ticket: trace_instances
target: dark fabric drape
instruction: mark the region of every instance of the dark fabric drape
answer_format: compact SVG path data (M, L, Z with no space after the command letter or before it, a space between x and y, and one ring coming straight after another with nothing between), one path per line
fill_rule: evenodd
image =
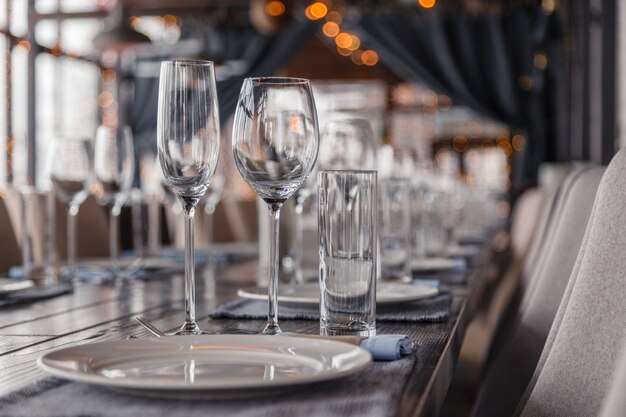
M439 93L449 95L455 104L464 105L482 114L503 122L526 135L528 139L522 162L516 176L528 180L535 179L538 163L546 159L553 145L546 136L546 124L551 123L554 103L549 100L550 86L546 82L544 69L537 68L533 63L534 54L550 52L561 41L553 27L559 23L555 16L545 14L540 7L532 8L511 8L500 14L486 13L476 16L459 13L424 14L407 10L363 15L355 24L364 36L367 45L378 52L382 64L401 78L423 82Z
M234 112L240 89L244 78L249 77L270 76L280 68L313 34L316 26L309 22L297 22L274 36L265 36L260 34L252 29L236 31L232 30L219 32L211 28L207 28L206 41L207 50L204 58L209 60L218 58L223 61L238 60L245 69L242 74L224 79L217 82L217 90L220 109L220 119L223 124ZM140 78L135 78L135 97L130 119L136 143L135 147L140 155L145 149L156 149L156 130L158 95L158 78Z

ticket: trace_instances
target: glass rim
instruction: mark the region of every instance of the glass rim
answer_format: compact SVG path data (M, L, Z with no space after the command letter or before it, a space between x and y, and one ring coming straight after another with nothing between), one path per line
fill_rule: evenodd
M185 59L175 59L173 60L165 60L161 61L161 65L172 65L193 66L209 66L213 67L215 62L207 60Z
M267 77L251 77L245 78L245 81L251 82L255 84L276 85L306 85L310 84L310 80L305 78L291 77L279 77L269 76Z
M377 174L379 170L343 170L333 169L330 169L326 170L319 170L318 173L321 174L340 174L347 175L345 174L366 175Z

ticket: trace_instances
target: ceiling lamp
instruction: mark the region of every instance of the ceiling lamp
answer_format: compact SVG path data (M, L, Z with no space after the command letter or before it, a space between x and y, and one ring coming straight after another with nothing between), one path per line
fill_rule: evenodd
M130 26L130 15L127 7L121 2L119 6L111 12L111 20L113 24L110 28L101 32L93 38L93 44L95 48L100 50L115 49L120 50L140 44L150 43L152 41L147 36L136 31Z

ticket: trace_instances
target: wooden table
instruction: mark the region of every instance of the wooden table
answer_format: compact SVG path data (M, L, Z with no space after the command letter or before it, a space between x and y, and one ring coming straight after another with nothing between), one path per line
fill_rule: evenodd
M182 306L183 280L180 275L148 281L119 282L114 285L97 285L85 284L77 286L74 293L29 305L0 310L0 397L47 376L36 367L35 359L51 349L72 344L117 339L129 336L148 337L148 333L134 321L134 317L140 315L151 319L156 326L162 329L175 329L183 320ZM378 333L400 333L409 335L418 342L417 360L408 378L403 382L398 404L389 404L392 414L403 416L437 416L447 392L466 327L471 317L471 285L465 284L452 287L453 298L450 317L447 322L430 324L392 323L378 323ZM256 273L256 261L248 261L224 266L203 268L197 275L197 317L204 317L212 308L236 297L236 290L242 286L253 284ZM210 320L198 320L202 328L210 332L229 332L261 330L264 324L262 320ZM316 321L281 321L283 331L306 333L319 333L319 325ZM469 283L476 279L470 276Z

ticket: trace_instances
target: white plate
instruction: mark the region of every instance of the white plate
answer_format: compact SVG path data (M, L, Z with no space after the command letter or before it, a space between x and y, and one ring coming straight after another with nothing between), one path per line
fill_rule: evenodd
M412 260L411 266L412 272L436 272L450 270L464 267L466 264L464 259L440 257L427 257L425 258L417 258Z
M434 296L438 294L438 289L421 285L381 283L377 284L377 306L386 306L410 302ZM320 288L318 283L312 283L290 286L279 286L278 293L278 299L279 303L296 305L311 306L319 306ZM251 287L249 288L239 289L237 294L243 298L258 300L267 300L268 296L266 287Z
M284 336L236 335L201 335L197 336L172 336L160 338L132 339L95 343L65 348L48 353L38 359L38 365L46 371L58 377L146 395L181 393L225 394L299 385L340 378L360 371L372 361L370 353L354 345L334 341Z
M29 280L17 280L2 278L0 278L0 296L4 296L30 288L34 285L33 281Z

